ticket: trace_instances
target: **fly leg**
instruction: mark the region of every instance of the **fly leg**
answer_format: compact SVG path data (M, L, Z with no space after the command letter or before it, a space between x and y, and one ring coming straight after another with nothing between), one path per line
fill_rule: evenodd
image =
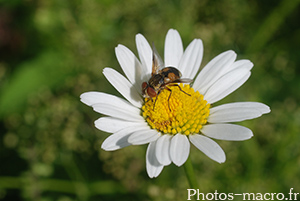
M159 90L155 99L153 107L153 111L154 111L156 102L158 98L158 97L162 90L166 89L171 92L170 93L170 94L168 98L168 105L170 112L171 110L169 102L172 92L173 91L169 88L165 86L163 89Z
M180 86L177 84L170 84L167 86L177 86L181 92L185 93L186 95L191 96L191 95L182 90Z
M155 99L153 107L153 111L154 111L156 102L158 98L158 96L161 92L161 90L159 91L158 92ZM153 101L151 97L152 103Z
M166 88L169 92L170 90L170 94L168 98L168 105L170 112L171 110L169 102L170 98L171 98L172 90L166 86L165 85L165 90ZM168 86L177 86L181 92L185 93L186 95L191 96L191 95L182 90L180 86L177 84L168 84Z
M166 87L164 88L166 89L171 92L170 93L170 94L168 98L168 106L171 113L171 110L169 102L172 92L172 90L170 88Z

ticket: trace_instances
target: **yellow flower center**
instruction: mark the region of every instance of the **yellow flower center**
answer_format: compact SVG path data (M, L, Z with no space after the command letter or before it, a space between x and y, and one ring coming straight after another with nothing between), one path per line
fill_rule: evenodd
M148 123L152 129L155 129L159 131L163 134L175 134L179 133L187 135L199 132L203 125L207 123L207 119L209 115L210 104L208 104L206 100L203 99L203 95L196 91L187 84L185 86L181 84L177 86L167 86L171 91L166 89L162 90L160 94L151 100L146 98L145 103L142 107L142 114L145 119Z

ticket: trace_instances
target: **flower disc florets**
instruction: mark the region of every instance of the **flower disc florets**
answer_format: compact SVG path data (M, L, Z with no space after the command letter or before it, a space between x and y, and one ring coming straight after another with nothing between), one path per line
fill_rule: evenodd
M142 108L142 114L152 129L155 129L159 131L163 134L174 134L181 133L187 135L199 132L203 125L207 123L207 119L209 115L210 104L208 104L206 100L203 99L203 95L196 91L187 84L185 85L179 84L180 87L176 86L167 86L171 91L165 89L161 91L161 93L152 100L152 101L146 98L145 103Z

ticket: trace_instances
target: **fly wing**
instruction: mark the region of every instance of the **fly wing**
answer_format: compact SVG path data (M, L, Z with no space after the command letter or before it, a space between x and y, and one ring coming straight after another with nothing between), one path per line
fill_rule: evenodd
M182 78L175 80L174 83L190 83L194 80L187 78Z
M152 77L154 74L158 74L159 70L162 70L160 69L164 68L164 63L161 58L156 49L154 43L153 44L152 49L153 53L153 57L152 70L152 75L151 73Z

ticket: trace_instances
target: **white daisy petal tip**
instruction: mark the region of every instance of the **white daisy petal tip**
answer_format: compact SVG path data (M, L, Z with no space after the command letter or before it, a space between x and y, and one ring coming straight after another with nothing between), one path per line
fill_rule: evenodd
M143 121L139 122L129 121L117 118L109 117L101 117L94 122L95 127L100 130L109 133L115 133L123 129L130 127L145 129L149 128L148 127L148 125L144 122Z
M234 51L230 50L227 51L222 53L213 58L211 61L206 64L204 68L200 71L195 80L193 85L194 89L199 91L200 93L204 95L209 88L220 78L231 70L235 60L236 60L237 55Z
M106 151L113 151L117 150L121 148L123 148L130 145L132 145L127 142L128 141L123 140L125 141L120 142L120 144L116 144L115 142L111 142L105 141L102 143L101 148L102 149Z
M232 50L225 51L229 54L231 54L236 56L237 55L235 51L233 50Z
M201 61L202 63L203 51L203 44L201 39L194 39L188 46L185 51L180 60L178 68L181 72L183 76L184 77L193 79L195 76L200 67Z
M179 33L176 29L170 28L172 29L169 29L166 35L166 40L168 40L168 38L177 38L181 40L181 38Z
M178 133L171 139L170 150L170 156L173 163L179 167L183 165L186 161L189 155L190 149L190 143L186 135L185 135Z
M226 162L226 155L223 157L222 157L217 161L215 161L221 164Z
M219 154L221 155L216 158L210 158L220 164L222 164L226 162L226 155L224 151L223 154Z
M103 68L102 72L104 76L106 76L104 75L111 73L109 72L113 70L113 69L109 67L104 67L106 68Z
M254 63L249 60L248 59L249 62L248 67L249 65L249 70L251 70L253 68L254 64Z
M122 44L118 44L115 48L115 53L117 50L118 49L122 46L124 46Z
M237 141L242 141L250 139L252 136L253 138L253 133L250 129L243 126L232 124L210 124L203 126L203 127L201 131L202 133L211 138L212 138L220 140Z
M261 102L262 106L260 110L262 113L263 114L267 114L271 112L271 108L267 105L262 103Z
M154 179L152 178L157 178L160 174L163 169L164 166L160 165L158 166L151 166L147 168L147 173L149 177L149 178Z
M223 55L225 60L226 57L227 58L233 58L233 61L235 61L237 56L237 53L233 50L228 50L218 55Z
M257 118L265 114L270 112L270 108L266 105L258 102L236 102L232 103L229 103L217 106L210 109L210 115L208 118L208 122L213 123L239 122L250 119Z
M164 58L165 66L171 66L178 67L178 65L183 54L183 48L182 41L180 35L177 30L173 29L169 29L169 31L168 31L165 39Z
M154 178L158 177L161 172L162 171L164 166L158 162L155 152L156 148L156 141L152 142L150 142L147 149L146 154L146 167L147 173L150 178Z
M213 160L219 163L224 163L226 159L226 157L225 153L221 147L213 140L205 136L198 134L194 134L189 136L189 139L192 144L206 155Z
M165 166L169 165L172 162L170 158L170 145L172 137L171 135L161 135L163 136L159 137L156 143L156 157L159 163L160 163Z
M138 91L130 81L117 71L111 68L107 68L109 67L103 69L103 73L106 78L115 89L127 100L134 106L139 108L143 105L142 104L143 101L139 91Z
M80 101L85 104L89 106L90 106L92 105L94 101L93 92L86 92L80 95Z
M102 143L101 148L102 149L106 151L111 151L112 150L109 144L106 144Z
M173 28L170 28L168 31L167 36L168 34L173 32L174 33L175 32L179 34L177 30Z
M143 34L139 33L138 34L137 33L135 37L136 43L141 43L145 41L147 41Z
M241 86L247 81L251 74L251 73L248 69L244 68L239 68L227 73L215 82L208 90L205 94L204 96L207 101L212 104L224 98L233 92Z
M145 37L141 34L137 34L135 38L136 42L136 46L138 51L139 58L140 58L143 75L142 79L146 77L150 78L149 77L150 73L151 75L152 65L152 49Z
M157 140L161 135L160 133L155 130L152 130L148 128L147 129L139 131L134 132L133 134L129 136L128 141L130 143L134 145L140 145L149 143Z
M238 60L233 63L231 67L232 70L238 68L245 68L249 70L250 70L252 69L254 65L251 61L246 59L241 59L243 60Z

